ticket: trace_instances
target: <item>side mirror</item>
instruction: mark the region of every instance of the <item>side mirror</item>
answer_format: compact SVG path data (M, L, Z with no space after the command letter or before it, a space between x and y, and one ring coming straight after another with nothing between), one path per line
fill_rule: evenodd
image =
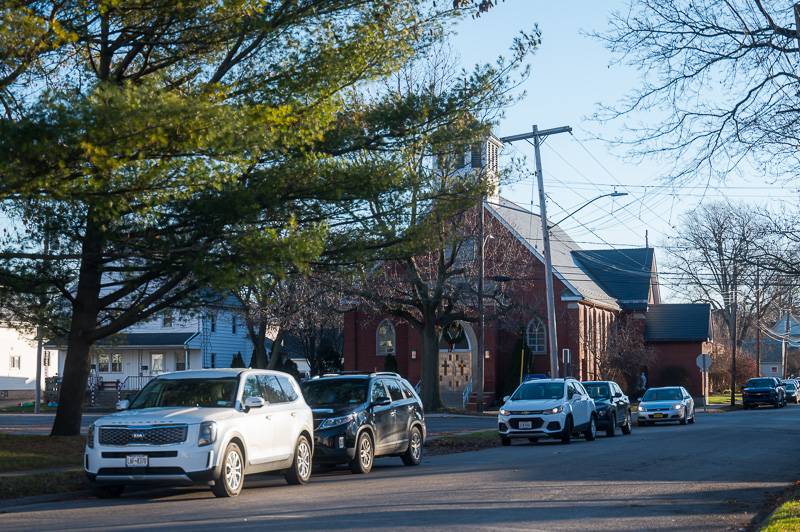
M511 398L509 397L511 396L507 395L503 397L503 401L504 403L508 401Z
M116 406L116 410L120 411L128 409L130 404L128 399L124 400L121 400L117 401Z
M623 397L623 394L620 392L616 392L614 395L615 398L619 398Z
M371 406L375 407L378 406L387 406L391 404L391 399L389 398L383 398L372 402Z
M266 401L261 397L252 396L245 399L244 403L244 407L248 410L252 408L261 408L266 405Z

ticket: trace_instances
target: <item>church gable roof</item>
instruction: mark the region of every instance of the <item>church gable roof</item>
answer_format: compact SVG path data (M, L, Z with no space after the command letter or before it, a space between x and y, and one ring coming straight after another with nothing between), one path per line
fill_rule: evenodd
M711 339L711 309L709 303L701 304L666 304L650 305L646 315L645 340L649 342L703 342Z
M578 250L572 251L573 256L588 274L606 293L615 298L623 309L629 311L642 311L647 309L654 269L654 250L650 248L630 249Z
M555 275L567 288L571 293L563 294L569 296L578 296L610 308L619 309L616 299L603 290L584 270L575 258L572 252L581 249L557 224L550 229L551 256ZM529 211L501 197L486 205L487 210L535 255L543 263L543 242L540 216Z

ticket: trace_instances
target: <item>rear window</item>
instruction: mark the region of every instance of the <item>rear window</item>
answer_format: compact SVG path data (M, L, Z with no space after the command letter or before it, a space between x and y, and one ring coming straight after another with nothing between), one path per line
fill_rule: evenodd
M594 399L608 399L612 396L611 390L609 385L604 383L584 383L584 387L587 391L588 395Z
M332 407L354 405L367 402L368 380L364 379L351 379L333 378L331 379L310 380L303 383L301 387L306 402L313 407L320 407L327 406Z
M405 399L402 389L398 381L392 379L388 379L383 381L391 397L392 401L401 401Z

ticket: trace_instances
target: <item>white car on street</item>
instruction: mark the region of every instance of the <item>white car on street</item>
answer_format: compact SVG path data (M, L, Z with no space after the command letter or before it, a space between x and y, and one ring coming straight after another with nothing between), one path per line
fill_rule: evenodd
M650 425L661 422L678 422L683 425L695 422L695 409L693 399L686 389L680 386L651 388L646 391L639 403L637 415L637 422L639 426Z
M590 442L596 438L597 416L594 402L580 382L571 378L564 379L542 379L523 382L512 395L506 397L498 415L498 427L502 445L510 445L513 438L525 438L535 443L539 438L558 438L564 443L569 443L573 435L580 433Z
M120 412L100 418L89 427L84 464L93 492L100 497L118 497L127 485L141 484L176 485L201 483L209 485L217 497L237 496L242 488L246 474L281 470L289 484L304 484L310 479L313 454L313 416L294 378L287 374L274 371L243 369L212 369L182 371L161 375L148 383L132 401L119 401Z

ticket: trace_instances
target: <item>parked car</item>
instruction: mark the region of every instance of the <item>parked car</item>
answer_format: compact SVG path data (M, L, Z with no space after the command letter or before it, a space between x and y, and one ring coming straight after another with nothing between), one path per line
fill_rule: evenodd
M598 429L605 430L607 436L612 437L616 435L616 428L620 428L623 434L627 435L631 434L632 425L629 399L615 381L585 381L581 383L595 403L597 415Z
M376 456L399 456L405 465L412 466L420 464L422 460L422 448L427 434L422 403L414 388L397 373L381 372L366 374L333 374L305 381L301 387L305 398L312 409L315 427L315 463L325 467L347 463L353 473L365 474L371 472Z
M695 414L694 401L685 388L678 386L669 387L651 388L646 391L639 403L637 421L639 426L661 422L678 422L683 425L695 423Z
M746 409L763 405L770 405L776 408L784 407L786 403L786 392L784 387L780 380L774 377L760 377L749 379L743 387L742 392L743 407Z
M796 404L800 403L800 394L798 391L798 384L796 380L792 379L786 379L782 382L784 387L786 403L791 402Z
M121 400L117 407L122 411L99 419L89 426L84 465L93 492L99 497L117 497L130 484L182 485L200 483L210 485L216 497L238 496L247 474L280 470L289 484L305 484L311 476L313 452L313 422L311 410L306 403L294 378L282 372L242 369L206 369L163 374L149 382L131 402Z
M523 382L510 396L506 396L498 416L498 428L502 446L510 445L512 439L525 438L534 443L541 438L558 438L564 443L570 443L572 436L580 433L589 441L595 440L597 427L597 414L594 401L590 396L581 383L571 378L565 379L542 379Z

